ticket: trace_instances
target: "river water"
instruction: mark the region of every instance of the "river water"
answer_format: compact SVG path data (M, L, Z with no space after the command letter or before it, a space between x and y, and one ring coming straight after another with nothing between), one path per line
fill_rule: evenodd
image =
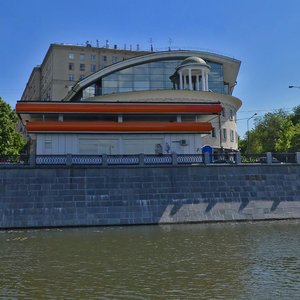
M0 231L0 299L300 299L300 220L296 221L283 221L261 222L149 226L109 227L52 229L7 231Z

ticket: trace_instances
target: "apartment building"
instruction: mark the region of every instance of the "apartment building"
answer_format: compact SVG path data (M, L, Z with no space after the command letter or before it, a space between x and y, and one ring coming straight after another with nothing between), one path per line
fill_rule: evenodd
M77 82L83 79L89 75L108 66L127 59L149 53L148 51L139 51L120 49L115 45L111 49L107 43L104 47L94 47L87 43L85 46L80 45L60 44L51 44L41 65L34 67L20 101L59 101L63 99Z

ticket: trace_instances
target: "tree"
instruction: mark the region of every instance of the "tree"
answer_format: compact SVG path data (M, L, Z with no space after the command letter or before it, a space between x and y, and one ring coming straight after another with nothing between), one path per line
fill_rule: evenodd
M291 143L290 152L300 152L300 120L299 123L297 123L294 127L294 134L292 138Z
M246 153L247 151L247 141L246 137L245 139L242 139L239 135L238 137L238 141L239 151L242 153Z
M251 141L248 151L250 153L280 152L286 152L291 151L293 147L293 143L296 143L298 141L295 135L298 132L296 127L293 123L292 116L283 110L279 110L273 113L268 113L261 117L255 119L255 128L252 130L246 133L246 140Z
M26 143L26 142L20 133L18 133L16 129L18 118L16 114L7 103L3 101L0 96L0 155L19 155Z
M298 124L299 122L300 124L300 105L299 105L293 109L293 113L291 117L291 119L294 125Z
M257 138L261 146L261 152L287 152L291 145L291 140L293 136L294 132L293 124L289 114L282 110L278 111L273 113L267 113L261 118L257 120L256 126L255 130L257 134L256 138Z

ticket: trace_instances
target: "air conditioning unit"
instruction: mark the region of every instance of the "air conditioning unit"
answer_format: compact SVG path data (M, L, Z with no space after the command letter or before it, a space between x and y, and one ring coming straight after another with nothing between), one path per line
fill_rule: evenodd
M180 146L187 146L188 145L186 140L184 139L179 141Z

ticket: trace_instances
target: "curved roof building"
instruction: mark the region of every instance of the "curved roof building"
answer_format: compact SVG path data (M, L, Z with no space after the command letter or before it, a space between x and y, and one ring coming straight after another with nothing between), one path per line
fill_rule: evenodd
M136 154L140 153L151 154L165 154L169 153L188 154L201 153L203 146L210 145L215 152L238 150L237 137L236 114L241 105L241 100L232 96L240 65L238 60L217 54L198 51L169 51L151 53L127 59L108 66L77 82L61 102L18 102L17 109L23 120L27 120L27 131L36 141L36 154Z

